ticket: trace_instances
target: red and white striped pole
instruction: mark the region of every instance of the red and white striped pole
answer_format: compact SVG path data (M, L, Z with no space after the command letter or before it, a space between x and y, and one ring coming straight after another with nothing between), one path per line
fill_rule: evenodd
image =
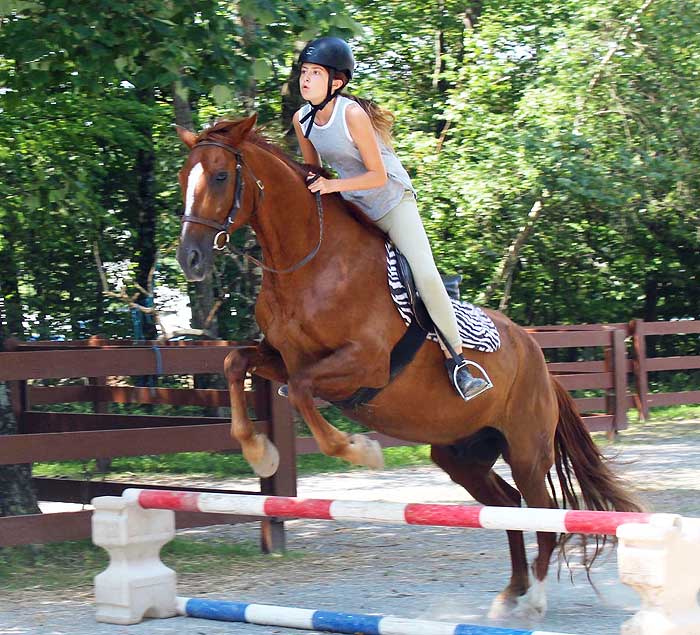
M399 503L297 498L238 494L216 494L161 490L126 489L123 496L136 502L144 509L161 509L233 514L264 517L296 518L400 524L550 532L615 535L619 526L628 523L650 523L655 518L667 518L673 515L665 514L502 507L493 507L472 505Z

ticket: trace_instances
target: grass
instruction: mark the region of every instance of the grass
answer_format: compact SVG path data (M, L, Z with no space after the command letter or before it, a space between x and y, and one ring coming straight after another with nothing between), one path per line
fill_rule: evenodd
M680 442L685 437L696 437L700 429L700 405L691 405L689 406L673 406L652 408L648 421L641 421L636 411L630 411L628 428L620 433L617 439L613 442L607 439L605 433L597 433L592 436L600 447L623 445L655 444L659 445Z
M679 405L675 406L656 407L650 410L650 422L656 422L661 421L665 422L669 421L700 420L700 405Z
M77 588L88 584L96 573L106 568L108 561L107 553L86 541L65 542L42 546L33 546L13 547L0 549L0 591L8 591L39 589L54 590Z
M95 460L48 463L35 463L33 469L34 475L40 477L59 477L81 479L117 475L136 478L148 474L205 476L214 478L253 477L253 472L240 454L228 453L185 452L167 455L153 455L137 457L123 457L113 459L110 472L105 475L97 474ZM652 433L655 427L666 422L674 422L684 420L700 420L700 405L685 405L653 408L648 422L641 422L635 410L628 411L629 427L626 434L643 431ZM429 464L429 447L424 445L388 448L383 451L387 468L395 468ZM297 469L300 476L328 472L339 472L360 469L344 461L320 454L298 456ZM366 430L342 417L332 408L325 412L330 421L338 428L350 432L360 432ZM604 434L595 434L596 440L605 444ZM626 440L624 431L616 442L624 444ZM301 426L300 433L308 432Z
M154 455L134 457L120 457L112 460L110 472L104 475L97 473L95 460L42 463L34 463L33 474L38 477L58 477L84 479L114 475L139 477L148 474L179 475L185 474L218 478L243 477L253 477L254 473L240 454L225 452L212 453L202 452L187 452L167 455ZM297 469L299 476L327 472L341 472L359 468L345 461L320 454L298 456L297 461ZM428 446L408 446L384 449L385 465L391 468L426 464L430 463ZM326 408L322 412L333 425L342 431L351 433L368 431L364 427L349 420L341 415L337 408ZM309 435L308 429L302 421L298 426L297 435Z
M192 452L175 454L117 458L113 460L111 470L106 475L96 473L96 460L33 464L33 474L37 477L59 477L79 479L90 478L107 478L111 475L127 476L135 478L150 474L203 476L217 478L240 477L253 477L254 473L240 454ZM360 468L345 461L320 454L302 455L297 458L297 469L299 476L327 472L340 472L364 468ZM404 467L414 465L422 465L430 463L428 445L388 448L383 451L387 468Z
M106 551L94 545L87 539L39 546L25 546L0 549L0 593L35 591L55 591L88 590L93 583L94 575L106 569L109 559ZM261 554L258 544L250 542L231 543L220 540L201 541L185 538L177 538L165 546L161 553L162 562L181 574L225 574L238 562L251 565L268 557ZM279 557L290 559L304 557L299 552L291 551Z

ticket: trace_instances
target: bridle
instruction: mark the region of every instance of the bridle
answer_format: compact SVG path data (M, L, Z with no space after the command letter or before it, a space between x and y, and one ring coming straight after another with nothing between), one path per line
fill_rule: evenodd
M242 176L242 170L244 166L242 155L235 147L220 142L212 141L200 141L192 147L192 150L204 146L215 146L223 149L233 154L236 159L236 180L232 206L223 224L212 220L191 215L183 214L181 218L181 223L189 222L204 225L217 230L213 243L212 248L219 251L224 250L230 240L229 229L239 212L245 186L245 182ZM259 189L260 195L254 204L253 214L262 202L264 195L264 184L256 178L249 167L245 166L251 173Z
M264 184L256 176L250 167L244 163L242 154L237 148L221 142L207 140L196 143L191 150L204 146L216 146L234 155L236 162L236 179L232 204L224 223L184 213L181 218L181 224L189 222L204 225L218 231L213 238L212 248L217 251L228 250L246 257L265 270L274 273L290 273L302 267L315 257L321 246L323 235L323 211L320 193L315 193L316 204L319 220L319 240L315 248L300 261L291 267L284 269L275 269L268 266L246 253L240 253L230 245L230 238L229 229L234 222L241 206L245 185L245 181L243 177L243 168L247 169L258 188L259 196L255 197L253 205L252 215L256 213L262 204L264 197ZM308 186L322 175L318 174L307 182Z

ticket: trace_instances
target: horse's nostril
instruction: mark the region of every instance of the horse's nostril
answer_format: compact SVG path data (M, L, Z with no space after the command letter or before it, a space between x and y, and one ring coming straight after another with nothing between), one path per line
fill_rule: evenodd
M201 259L201 256L199 250L193 247L188 254L188 264L191 269L197 266Z

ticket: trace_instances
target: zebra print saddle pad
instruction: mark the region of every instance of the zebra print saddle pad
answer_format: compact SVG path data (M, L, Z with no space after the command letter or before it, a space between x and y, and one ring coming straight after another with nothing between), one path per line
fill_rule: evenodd
M480 308L468 303L450 298L455 312L463 347L485 352L494 352L500 348L500 336L491 318ZM392 243L387 240L386 244L387 258L388 280L390 292L400 314L407 326L411 324L415 318L409 295L399 275L396 252ZM427 338L433 341L438 342L437 334L433 331L428 333Z

